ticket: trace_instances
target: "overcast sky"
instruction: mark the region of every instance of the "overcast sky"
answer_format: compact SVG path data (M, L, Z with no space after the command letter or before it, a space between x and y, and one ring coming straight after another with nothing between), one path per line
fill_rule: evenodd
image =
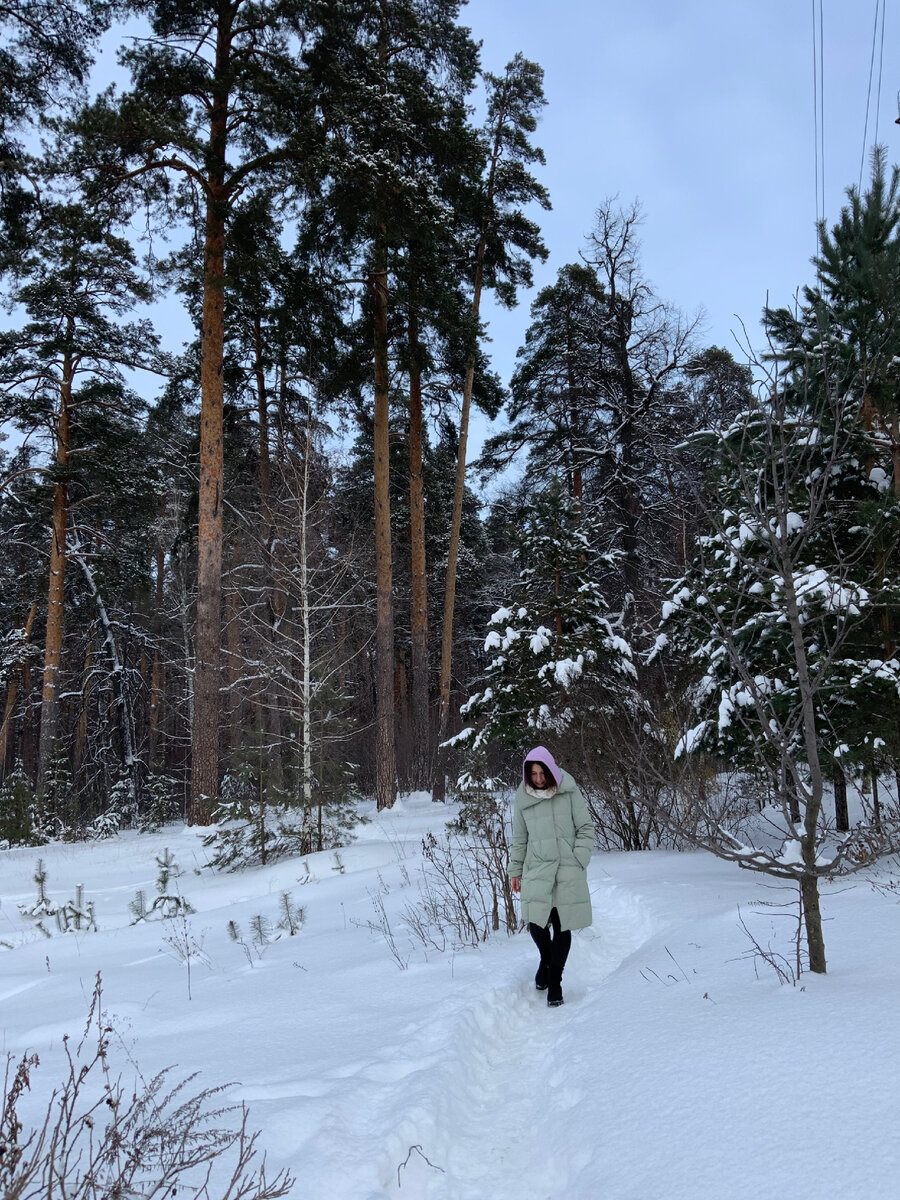
M642 234L644 270L660 296L688 312L706 311L705 340L737 351L732 334L740 316L755 339L767 293L773 303L785 303L811 275L809 260L815 249L815 131L813 97L813 0L535 0L470 0L463 17L483 43L483 63L496 73L517 50L544 66L547 103L537 137L548 159L542 178L550 192L554 210L541 218L551 258L537 273L537 283L550 282L561 265L576 258L598 204L607 196L641 200L645 215ZM876 0L823 0L825 191L826 217L837 217L845 187L859 179ZM879 133L892 161L900 161L897 91L900 86L900 14L886 13ZM527 306L492 318L495 364L507 380L527 322ZM868 143L873 141L876 103L872 94ZM873 70L877 84L881 28Z

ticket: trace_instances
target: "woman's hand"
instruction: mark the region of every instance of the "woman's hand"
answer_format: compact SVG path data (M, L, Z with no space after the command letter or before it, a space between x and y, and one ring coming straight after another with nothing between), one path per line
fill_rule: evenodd
M511 888L514 893L520 893L521 887L521 875L516 877L510 877L510 884Z

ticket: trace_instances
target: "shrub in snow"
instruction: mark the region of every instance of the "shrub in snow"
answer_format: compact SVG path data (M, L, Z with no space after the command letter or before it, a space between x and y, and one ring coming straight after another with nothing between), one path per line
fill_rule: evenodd
M258 951L264 950L271 942L273 938L272 922L262 914L255 914L250 921L250 928L251 938Z
M48 805L37 801L30 779L18 763L0 785L0 847L19 846L42 846L56 838L65 836L68 830L64 822L54 817Z
M93 901L85 901L83 885L77 884L75 896L57 909L55 916L59 931L65 933L72 932L97 931Z
M138 821L138 828L143 832L156 832L165 825L181 818L181 809L176 790L175 781L167 776L155 773L149 775L142 789L142 801Z
M473 789L469 792L457 818L440 837L430 833L423 842L423 860L417 883L417 899L405 906L403 919L411 935L427 951L478 945L500 930L511 936L521 928L521 920L506 872L512 816L509 797L501 797ZM379 920L369 925L382 931L398 965L407 965L397 950L393 932L386 923L386 917L376 904Z
M103 840L118 836L122 816L112 808L111 810L99 815L87 826L86 833L87 840Z
M247 784L246 778L230 776L223 783L223 796L213 815L216 828L203 838L203 844L212 851L209 864L217 868L234 869L270 862L280 858L303 855L320 850L345 845L349 839L349 831L358 819L353 806L345 800L331 802L327 801L307 807L291 803L276 789L272 789L274 799Z
M0 843L3 847L39 844L34 840L35 834L34 827L35 801L30 782L18 763L0 785Z
M148 908L144 892L140 889L128 906L133 917L132 924L153 919L167 919L193 914L194 910L190 904L180 892L175 881L184 873L167 847L155 859L158 870L156 885L157 894Z
M106 809L88 828L87 835L89 839L95 836L91 831L98 822L106 822L106 828L112 828L115 822L115 833L121 828L135 828L138 824L138 806L133 775L118 778L111 789ZM103 836L112 836L110 833Z
M19 904L19 910L22 915L36 920L37 927L45 936L50 937L51 933L44 922L45 918L54 917L59 932L97 931L93 901L85 901L83 884L76 885L75 896L61 905L52 900L47 893L47 873L43 860L38 858L33 878L37 888L37 898L33 904Z
M178 888L175 882L183 873L168 848L164 849L155 859L158 870L156 885L157 894L146 916L151 917L157 916L166 919L193 914L194 910Z
M268 1180L263 1162L256 1166L258 1134L250 1133L246 1106L222 1106L223 1087L191 1092L192 1077L178 1082L167 1067L147 1081L136 1067L134 1081L125 1083L112 1051L114 1030L103 1012L99 975L84 1035L74 1048L68 1036L63 1039L66 1067L53 1087L43 1116L24 1102L35 1085L39 1056L27 1053L16 1063L9 1055L0 1098L0 1195L25 1199L65 1195L66 1200L146 1196L240 1197L244 1200L274 1200L289 1193L294 1182L285 1170Z

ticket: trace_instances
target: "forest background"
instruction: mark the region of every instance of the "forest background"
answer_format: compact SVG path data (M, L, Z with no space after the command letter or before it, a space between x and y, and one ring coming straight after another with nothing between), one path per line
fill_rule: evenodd
M638 204L583 196L585 234L534 294L511 379L499 376L488 354L487 320L519 303L548 254L541 225L551 203L537 129L545 104L543 68L519 52L490 72L455 0L77 4L5 4L1 265L11 318L0 340L0 419L16 433L2 459L0 837L10 844L152 826L177 816L218 828L223 863L339 845L358 794L389 808L399 789L490 796L529 744L548 740L584 784L603 843L631 850L686 840L801 885L813 969L825 970L816 890L821 876L857 868L896 847L896 814L881 802L877 781L900 762L896 621L900 420L897 403L900 189L885 150L866 151L879 130L885 6L876 7L859 175L833 228L826 221L823 38L813 23L815 220L806 220L815 276L789 307L765 307L762 329L724 349L656 290L642 261ZM116 81L98 92L91 58L99 42L120 47ZM185 313L181 345L160 336L158 313L178 302ZM474 411L497 423L475 455L467 445ZM761 812L769 825L748 844L742 825ZM859 792L862 817L851 829L846 788Z

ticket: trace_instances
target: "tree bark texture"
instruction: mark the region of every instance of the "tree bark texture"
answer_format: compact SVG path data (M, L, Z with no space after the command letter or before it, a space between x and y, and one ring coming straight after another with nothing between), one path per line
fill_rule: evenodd
M70 461L70 430L72 387L74 369L71 351L67 350L63 360L56 437L56 465L61 474L54 486L43 676L37 786L38 798L44 798L56 742L59 708L58 689L64 622L64 592L67 550L68 488L65 474ZM68 332L71 337L74 324L73 319L68 319Z
M384 226L377 230L374 267L371 280L373 304L374 350L374 491L376 583L376 801L378 810L393 806L396 793L396 778L394 714L394 626L389 474L389 388L387 248Z
M467 443L476 358L472 354L467 365L463 393L453 503L446 575L442 633L439 705L439 742L445 741L448 736L451 692L453 632L457 575L467 459ZM483 265L486 243L482 237L478 249L472 312L477 319L479 315L483 275ZM443 802L446 796L446 781L442 755L439 751L433 796L434 801Z
M200 465L198 516L198 578L194 646L191 795L189 824L209 825L219 789L219 737L224 464L223 441L224 284L227 191L224 182L226 158L228 110L227 78L231 33L231 9L221 10L216 52L214 96L210 121L209 172L207 188L202 317L201 368Z
M410 511L411 577L410 621L412 665L411 697L412 781L415 789L429 788L432 761L429 723L428 603L425 534L425 501L423 471L423 415L420 352L417 315L411 302L408 329L410 358L409 395L409 489Z

